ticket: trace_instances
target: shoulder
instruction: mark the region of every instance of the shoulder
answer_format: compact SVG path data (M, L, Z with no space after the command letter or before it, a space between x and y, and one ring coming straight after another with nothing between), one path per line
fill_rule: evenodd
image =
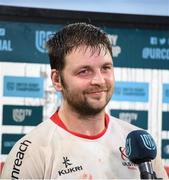
M16 143L13 147L8 156L5 162L5 164L2 173L2 177L6 178L17 177L14 179L18 179L20 177L37 177L40 179L42 178L37 175L44 170L43 169L44 160L47 154L49 154L49 149L48 145L53 135L52 135L54 131L57 127L51 120L46 120L40 124L27 134L18 141ZM29 167L29 172L28 170Z
M47 146L50 141L50 137L51 137L55 129L57 128L51 120L45 120L33 129L27 134L24 136L19 140L16 143L12 149L11 153L20 150L25 150L31 152L28 150L31 150L33 152L38 147L43 146Z
M118 118L114 117L110 115L109 116L110 122L109 122L111 127L114 129L118 129L119 131L129 133L131 131L137 130L141 128L138 128L138 127L127 122Z
M27 140L31 142L32 143L37 144L41 145L39 144L45 145L48 141L49 143L50 138L53 134L55 130L58 127L49 119L47 120L46 120L41 123L22 138L20 139L18 143L21 141L21 142L25 140Z

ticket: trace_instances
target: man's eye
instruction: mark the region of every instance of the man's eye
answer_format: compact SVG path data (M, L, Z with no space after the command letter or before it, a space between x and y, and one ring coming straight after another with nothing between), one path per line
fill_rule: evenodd
M87 70L82 70L77 74L84 75L89 73L89 71Z
M103 70L109 70L113 67L109 66L105 66L104 68L103 66Z

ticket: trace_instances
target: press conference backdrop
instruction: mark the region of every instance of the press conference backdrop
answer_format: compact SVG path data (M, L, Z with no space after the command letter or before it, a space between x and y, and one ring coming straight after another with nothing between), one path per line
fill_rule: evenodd
M69 22L77 21L77 19L70 19L72 12L64 12L62 19L57 21L60 17L59 12L55 10L53 22L47 14L42 16L46 18L42 19L41 15L43 10L32 19L25 17L32 17L32 10L26 9L27 15L24 14L25 18L22 18L22 14L18 12L21 8L14 12L18 15L11 17L11 12L6 11L0 20L0 120L2 132L1 137L1 161L4 162L8 154L15 142L41 122L49 118L59 105L61 101L61 94L55 92L50 79L50 68L46 50L44 44L51 35ZM130 22L131 26L119 20L120 24L109 19L108 23L104 22L105 14L100 15L101 19L94 17L97 14L93 13L93 15L87 14L90 18L89 22L97 25L107 32L112 43L113 55L113 61L115 69L115 77L116 81L114 94L106 109L108 113L130 123L147 130L151 133L160 149L159 148L165 166L169 166L169 25L164 28L157 28L154 20L151 27L145 26L144 22L136 24ZM84 19L79 17L79 21ZM123 20L124 14L122 17L119 15Z

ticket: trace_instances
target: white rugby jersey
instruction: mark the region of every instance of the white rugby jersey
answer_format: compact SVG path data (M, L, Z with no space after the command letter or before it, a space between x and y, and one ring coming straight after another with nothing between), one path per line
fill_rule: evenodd
M19 140L12 149L6 161L3 169L1 178L8 179L78 179L137 179L141 177L137 166L130 162L129 161L125 154L125 140L128 133L133 130L137 129L136 127L119 119L105 115L106 129L96 136L89 136L71 132L66 128L56 112L50 119L45 121L40 124L29 133ZM153 164L158 177L164 177L164 170L160 160L156 160Z

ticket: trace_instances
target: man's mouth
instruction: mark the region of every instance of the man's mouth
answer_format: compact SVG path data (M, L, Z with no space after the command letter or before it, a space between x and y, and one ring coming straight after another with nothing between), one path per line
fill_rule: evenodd
M88 94L90 94L97 93L101 93L106 91L93 91Z
M99 96L105 93L106 92L108 91L106 90L99 90L95 91L91 91L87 92L87 94L92 95Z
M94 90L92 91L88 91L87 94L100 94L108 91L106 90Z

